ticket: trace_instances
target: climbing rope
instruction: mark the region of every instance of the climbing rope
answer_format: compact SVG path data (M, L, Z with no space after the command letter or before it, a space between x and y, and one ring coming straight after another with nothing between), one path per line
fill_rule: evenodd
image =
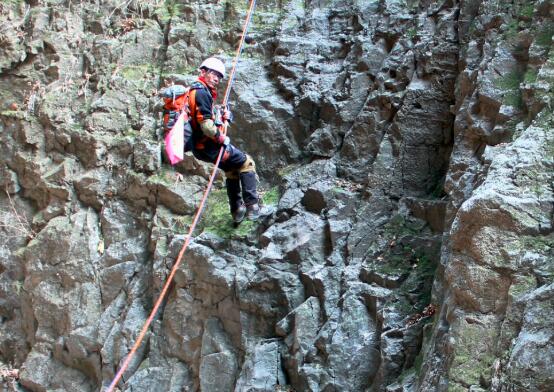
M179 253L175 263L155 303L134 344L111 383L106 392L113 392L115 387L122 377L141 344L152 322L168 291L170 285L181 263L183 255L188 247L190 240L202 213L208 196L212 188L215 177L217 173L218 167L223 155L224 147L222 146L209 179L208 184L187 235L184 243ZM247 31L255 8L256 0L250 0L250 4L245 21L241 38L233 63L226 89L223 102L223 108L227 105L232 85L234 81L237 64L242 51ZM223 133L226 134L227 130L227 122L225 122L223 128Z

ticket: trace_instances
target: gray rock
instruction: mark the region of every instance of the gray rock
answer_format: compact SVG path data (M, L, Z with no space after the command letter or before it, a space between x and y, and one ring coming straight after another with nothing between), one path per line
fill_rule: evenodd
M236 355L228 337L217 319L211 318L206 321L202 341L202 345L199 371L200 387L202 390L217 391L229 391L233 389L237 375L238 365Z
M280 360L279 345L278 341L274 340L263 340L257 343L246 358L241 372L238 379L234 391L253 391L265 392L274 391L283 379Z
M291 219L281 224L276 224L265 231L260 239L261 243L264 248L261 261L266 262L283 260L288 262L305 266L321 262L325 256L327 251L324 230L324 225L322 221L315 216L310 214L304 214L292 217Z
M133 165L135 169L140 172L151 173L155 172L159 170L161 166L161 158L160 145L147 142L148 141L140 140L133 146Z

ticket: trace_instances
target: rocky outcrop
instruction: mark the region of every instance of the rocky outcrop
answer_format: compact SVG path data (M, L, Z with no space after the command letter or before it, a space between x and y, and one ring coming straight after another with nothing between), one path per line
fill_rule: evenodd
M435 289L436 296L442 300L441 314L429 339L429 350L425 355L421 388L447 384L454 390L477 388L496 391L507 390L548 390L551 379L549 366L537 359L552 357L552 345L547 343L536 351L536 330L550 336L549 327L529 327L526 321L536 305L534 298L552 285L550 261L552 257L552 156L551 111L548 107L552 64L550 58L552 27L552 7L547 2L519 3L509 9L502 2L466 3L461 9L459 34L465 67L458 78L457 114L454 128L455 142L444 189L450 194L445 221L449 230ZM548 308L551 300L543 297L540 307ZM521 360L521 345L525 345L525 360ZM494 17L488 13L498 11Z
M266 202L274 202L277 212L260 223L231 227L221 177L155 321L118 387L123 391L507 391L547 391L552 383L553 233L552 43L554 7L547 1L328 1L270 1L259 3L230 97L235 117L229 136L256 159ZM248 4L244 1L164 2L51 2L12 0L0 5L0 184L4 192L0 195L0 368L19 368L19 379L1 379L3 389L19 391L104 391L133 345L184 242L211 168L189 156L174 169L162 160L157 91L168 83L188 83L195 78L197 64L210 53L231 64Z

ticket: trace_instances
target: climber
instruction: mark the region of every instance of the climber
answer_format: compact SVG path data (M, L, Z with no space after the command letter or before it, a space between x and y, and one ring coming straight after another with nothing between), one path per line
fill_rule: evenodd
M197 81L193 83L189 97L190 122L193 130L192 137L192 152L197 159L215 164L221 147L225 148L219 167L226 173L226 188L232 217L235 224L239 224L246 218L254 221L271 214L274 210L267 206L261 206L257 189L257 177L255 163L251 157L230 143L230 138L222 133L222 126L224 121L232 122L232 115L228 108L221 109L221 115L218 115L218 108L213 105L217 95L216 89L221 79L225 78L225 67L222 61L214 57L210 57L201 63L199 70L200 74Z

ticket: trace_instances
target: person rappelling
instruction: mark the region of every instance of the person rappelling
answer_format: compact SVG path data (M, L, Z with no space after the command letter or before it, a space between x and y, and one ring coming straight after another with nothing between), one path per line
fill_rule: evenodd
M257 187L257 179L254 160L246 154L233 145L225 134L227 121L232 119L231 113L226 107L222 114L222 121L220 126L214 103L216 96L216 87L226 74L223 62L215 57L211 57L202 62L199 68L200 73L197 81L188 89L182 86L175 86L162 93L164 100L164 127L167 132L165 137L167 157L173 165L183 159L185 151L192 150L194 156L201 160L213 163L219 162L217 166L226 172L226 184L231 213L236 224L240 223L246 217L252 220L256 220L273 212L273 208L261 207ZM214 168L207 187L177 258L150 313L130 350L105 392L113 392L141 345L169 289L173 279L179 268L201 214L216 173ZM250 22L255 8L256 0L250 0L250 4L241 38L223 101L226 106L235 72L236 65L240 56Z
M225 76L225 67L223 62L214 56L203 61L199 68L199 77L187 90L182 86L173 86L165 91L166 104L164 114L164 120L166 132L174 127L180 115L179 110L186 110L186 116L183 126L185 135L183 143L185 151L191 150L195 158L210 163L216 163L221 148L225 148L218 167L224 171L226 178L225 183L233 222L238 225L246 218L254 221L273 212L272 208L260 205L260 199L257 189L257 182L256 166L252 157L230 143L230 139L223 131L223 124L232 122L232 114L228 107L222 108L214 104L217 96L217 87L219 83ZM166 144L171 142L166 139Z

